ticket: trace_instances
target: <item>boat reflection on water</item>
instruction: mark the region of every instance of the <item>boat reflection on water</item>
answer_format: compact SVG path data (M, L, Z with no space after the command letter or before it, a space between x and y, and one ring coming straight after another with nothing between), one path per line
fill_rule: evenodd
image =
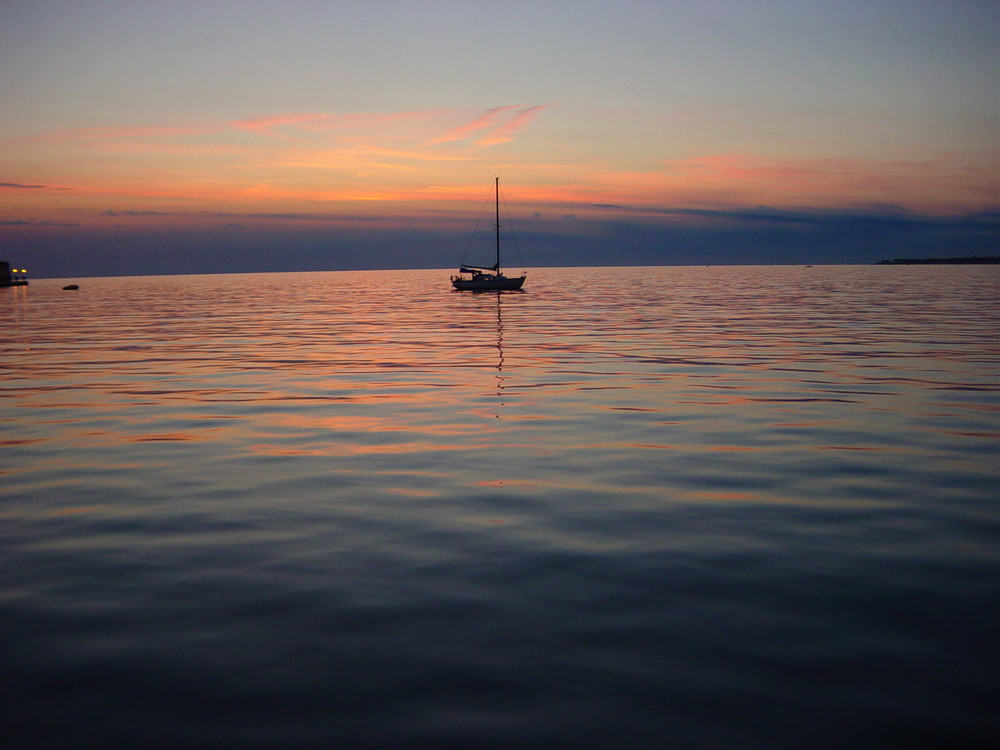
M498 405L498 409L504 406L503 395L505 377L503 373L504 360L503 345L503 333L502 310L501 302L503 294L499 291L495 292L497 303L497 343L498 359L496 367L497 371L496 380L496 390L499 401ZM498 411L496 418L500 416Z

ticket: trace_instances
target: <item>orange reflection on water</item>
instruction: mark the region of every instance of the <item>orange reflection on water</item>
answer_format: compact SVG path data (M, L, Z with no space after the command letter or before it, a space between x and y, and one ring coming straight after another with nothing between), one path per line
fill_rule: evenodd
M422 490L413 488L391 487L385 491L396 494L412 497L435 497L441 494L439 491L431 490Z
M59 508L49 511L48 515L53 516L70 516L91 513L103 510L97 506L78 506L74 507Z
M482 446L466 444L436 444L417 441L413 442L379 445L356 446L349 451L355 454L394 454L417 453L432 451L460 451L479 450Z
M508 480L482 480L475 482L476 486L491 487L515 487L513 486L528 487L537 486L538 482Z
M759 496L749 493L730 492L730 493L702 491L700 492L691 492L685 493L686 497L726 502L735 501L759 501L763 499Z
M413 425L398 418L394 420L387 416L329 415L321 415L304 412L273 414L268 416L268 425L299 428L307 432L322 430L336 434L401 432L413 429ZM423 434L451 436L466 435L472 432L480 432L467 425L456 423L443 422L438 424L421 424L419 430ZM384 404L386 399L379 395L368 399L364 397L353 400L352 404ZM426 401L431 402L431 396L425 396Z
M137 443L142 442L181 442L204 441L210 439L206 436L192 433L180 432L172 433L144 434L128 436L123 438L129 442Z
M846 451L879 452L887 449L877 446L862 446L840 445L818 445L813 447L814 450ZM893 446L893 450L901 450L901 446Z
M273 444L256 444L249 447L250 452L258 455L281 456L324 456L333 454L335 451L328 447L318 447L312 448L302 447L290 448Z

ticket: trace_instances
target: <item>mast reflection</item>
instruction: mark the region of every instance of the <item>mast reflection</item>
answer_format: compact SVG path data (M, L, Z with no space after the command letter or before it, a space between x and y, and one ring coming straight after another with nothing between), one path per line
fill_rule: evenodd
M496 381L496 390L498 398L498 412L495 417L499 418L499 409L504 406L503 397L503 391L505 387L505 377L503 373L504 360L503 347L503 333L502 306L501 302L503 294L499 291L496 292L497 308L497 347L498 353Z

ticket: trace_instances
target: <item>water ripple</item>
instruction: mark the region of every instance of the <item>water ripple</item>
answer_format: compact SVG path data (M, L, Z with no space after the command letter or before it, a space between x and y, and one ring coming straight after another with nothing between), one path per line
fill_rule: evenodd
M1000 453L1000 276L990 267L538 269L523 294L473 295L450 292L446 273L423 271L86 279L71 298L54 279L0 292L6 330L0 357L3 551L0 596L8 735L24 746L308 748L336 744L348 747L869 747L982 743L999 735L992 704L994 626L982 614L997 609Z

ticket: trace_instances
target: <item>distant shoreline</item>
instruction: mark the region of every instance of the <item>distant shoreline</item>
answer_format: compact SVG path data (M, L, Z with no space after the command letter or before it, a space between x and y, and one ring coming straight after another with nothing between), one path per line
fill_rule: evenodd
M1000 256L977 256L975 257L943 258L913 259L901 259L883 260L879 261L878 265L916 265L929 264L933 265L952 264L1000 264Z
M676 263L642 264L629 266L603 265L579 266L526 266L530 272L543 272L548 270L571 269L647 268L651 269L708 268L755 268L780 267L821 268L871 267L877 265L1000 265L1000 256L979 256L962 258L896 259L876 261L859 261L848 263L801 262L724 264L720 263ZM61 281L67 283L83 279L106 278L151 278L176 276L255 275L270 275L324 273L412 272L431 271L446 275L452 272L452 267L408 267L366 268L361 267L278 269L263 270L195 271L187 270L183 272L171 271L121 272L99 275L67 274L58 275L32 274L32 281Z

